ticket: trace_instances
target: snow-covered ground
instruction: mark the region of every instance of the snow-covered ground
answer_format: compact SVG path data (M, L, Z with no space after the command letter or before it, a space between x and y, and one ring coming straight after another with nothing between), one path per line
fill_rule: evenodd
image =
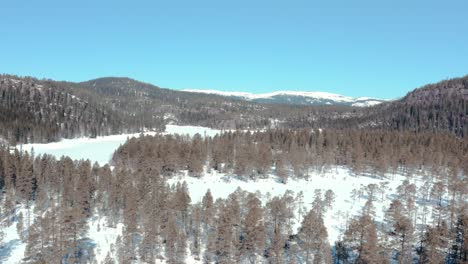
M18 235L15 223L14 223L9 226L3 229L3 231L5 234L4 240L4 244L0 248L0 263L20 263L20 260L24 257L24 253L26 248L26 243L22 242Z
M87 237L92 240L95 244L94 252L97 263L103 263L108 253L112 258L115 258L115 252L116 251L112 250L116 243L117 237L122 234L123 230L123 225L121 222L114 227L110 227L105 217L94 216L89 222L89 230L87 234Z
M101 165L106 164L110 159L114 151L121 145L125 143L128 138L137 137L141 134L136 133L134 134L126 134L106 136L94 138L86 138L64 139L58 142L43 144L28 144L16 146L18 148L30 152L33 148L35 155L42 154L49 154L59 158L62 156L68 156L73 159L88 159L93 162L97 162ZM220 132L219 130L204 127L192 126L167 125L165 133L168 134L185 134L192 136L198 133L202 136L213 136ZM145 132L144 135L155 135L157 132Z
M165 133L170 134L179 134L192 136L196 134L200 134L201 136L205 136L212 137L221 132L220 130L210 128L206 127L196 126L190 126L170 125L166 125L166 129Z
M102 165L103 165L109 161L114 151L129 138L134 137L139 137L138 133L134 134L127 134L106 136L94 138L85 138L63 139L58 142L43 144L27 144L18 146L16 147L29 152L34 148L35 155L44 154L49 154L59 158L62 156L68 156L73 159L77 160L82 159L88 159L93 162L97 162ZM150 135L155 134L155 132L145 132Z
M273 175L265 179L248 180L215 172L207 173L200 178L191 177L184 174L170 179L169 184L183 181L187 183L191 198L193 203L200 202L208 189L210 189L214 198L225 198L239 188L246 191L260 194L263 202L267 201L270 197L283 195L288 189L296 194L303 191L303 205L306 210L310 209L316 189L321 189L323 194L330 188L336 195L332 208L328 209L324 221L327 228L329 241L331 245L339 239L350 218L354 215L359 214L365 202L365 198L352 200L352 191L372 183L378 185L383 182L387 182L383 196L377 194L378 200L374 203L377 221L382 220L384 211L388 206L397 188L406 177L399 175L389 175L384 179L376 178L363 175L353 175L347 168L335 168L329 172L318 174L311 173L309 179L289 179L286 185L282 183ZM105 218L94 215L89 222L89 230L86 236L95 244L94 252L97 263L102 263L109 252L111 257L115 257L116 238L122 233L122 224L118 224L114 227L109 227ZM24 255L26 243L21 242L16 229L17 219L13 219L10 225L3 228L3 232L5 232L4 245L0 250L0 263L19 263ZM293 231L296 232L300 224L299 218L294 224ZM187 254L187 263L198 263ZM23 211L23 215L27 215L24 208L17 211Z
M262 201L266 202L269 197L281 196L288 190L293 191L296 196L299 192L303 192L303 204L306 209L309 210L314 199L314 191L318 189L322 190L322 196L329 188L335 193L336 197L332 208L327 211L324 221L328 231L328 237L331 244L335 243L346 226L347 220L353 216L359 214L366 200L356 198L356 202L351 198L353 189L357 190L364 186L371 184L378 184L389 181L385 189L384 199L379 199L374 204L376 211L376 221L382 220L383 216L383 208L387 208L397 188L406 177L399 175L391 175L392 180L371 177L363 175L353 175L347 168L336 168L328 172L319 174L311 174L309 179L289 179L286 185L282 183L273 175L265 179L247 180L232 176L228 176L215 171L200 178L190 177L184 175L170 179L169 184L186 181L190 195L193 203L200 202L209 188L214 199L221 198L226 198L238 188L253 193L260 193ZM300 222L296 222L294 226L294 232L300 227Z
M19 220L17 216L21 213L26 217L27 211L23 206L19 206L16 210L16 214L10 217L10 219L0 219L0 231L3 231L4 235L3 241L4 242L0 241L0 263L17 264L21 263L21 259L23 259L26 248L26 243L23 242L20 237L17 230L17 224ZM33 208L29 209L32 213Z

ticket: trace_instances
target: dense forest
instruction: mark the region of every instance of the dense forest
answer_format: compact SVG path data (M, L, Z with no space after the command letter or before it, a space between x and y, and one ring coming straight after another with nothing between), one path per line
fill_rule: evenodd
M124 113L109 106L99 102L98 98L93 98L90 94L88 97L75 95L75 90L60 82L41 81L31 78L19 78L2 74L0 78L0 138L10 143L47 142L57 141L63 138L71 138L84 136L93 137L106 135L141 131L145 128L160 130L164 128L160 116L150 125L144 123L138 118L129 113Z
M468 135L468 76L452 79L424 86L409 93L402 100L396 101L390 104L384 104L376 108L384 120L382 128L386 129L407 130L419 132L422 131L446 131L462 137ZM373 122L374 117L378 120L377 116L370 115L366 118L369 123Z
M172 136L143 137L132 139L115 153L112 167L93 165L88 161L74 161L64 156L59 160L47 155L40 156L4 149L0 149L0 182L3 187L1 214L9 221L16 221L18 231L27 245L24 263L93 263L94 253L85 236L90 218L98 216L106 219L106 225L113 226L123 224L123 232L106 259L106 263L131 263L139 260L150 264L162 259L169 263L184 263L188 255L205 263L389 263L393 261L400 263L463 263L467 261L468 220L466 198L467 141L450 135L350 131L273 130L261 132L230 132L211 138ZM254 177L263 177L274 170L279 178L286 182L285 174L294 177L307 177L307 169L320 170L330 169L335 165L346 165L360 171L372 170L377 177L389 177L384 171L405 170L408 180L402 182L389 208L385 208L385 222L374 222L376 212L373 203L379 199L385 187L371 184L356 191L355 199L366 199L360 214L352 217L347 223L340 240L330 246L323 216L333 205L335 193L331 190L315 190L314 201L308 211L297 210L302 196L289 192L262 202L257 194L238 190L226 199L214 199L208 190L200 203L193 203L184 182L169 186L166 179L186 170L196 177L211 170L223 170L229 173ZM424 179L424 184L419 188L410 181L414 170L432 170ZM300 229L292 229L295 221L300 223Z
M324 114L319 110L314 110L304 109L304 112L299 113L285 119L284 127L301 128L335 128L378 129L402 131L427 132L448 132L464 138L468 132L468 76L452 79L433 84L426 85L409 93L401 99L384 103L371 107L346 109L332 114Z
M6 78L3 75L0 79L0 129L2 137L6 140L14 142L45 141L56 141L63 137L68 138L75 137L83 135L94 136L101 134L117 133L121 127L119 120L108 111L96 105L93 105L76 97L69 93L38 84L31 80L25 79L21 80Z
M187 170L194 176L201 175L204 171L204 166L208 164L210 169L252 178L267 177L271 174L282 176L306 177L309 171L321 172L335 166L345 166L350 168L356 173L371 173L376 176L403 171L410 174L421 170L430 171L434 174L443 173L447 170L463 175L468 175L468 140L448 134L401 132L351 130L271 129L257 132L243 131L226 132L212 138L208 137L203 138L199 135L192 138L176 135L167 135L145 136L130 139L115 152L112 163L129 168L149 167L160 175L170 175L181 170Z

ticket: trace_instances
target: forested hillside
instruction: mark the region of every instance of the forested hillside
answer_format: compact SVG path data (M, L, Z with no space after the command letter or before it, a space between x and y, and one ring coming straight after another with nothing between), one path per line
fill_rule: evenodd
M101 102L113 108L141 117L145 124L151 124L151 119L164 117L167 122L171 121L182 124L187 124L230 129L248 127L260 127L268 124L268 119L261 115L257 115L253 113L265 111L266 107L261 105L235 100L214 95L207 95L195 94L168 89L164 89L151 84L140 82L127 78L102 78L76 84L80 88L101 98Z
M216 95L202 94L163 89L156 86L125 78L102 78L80 83L61 82L5 75L1 75L0 82L0 137L9 142L50 142L65 138L106 135L147 130L162 130L167 122L213 127L221 129L250 129L280 127L285 128L359 128L422 132L448 132L462 137L466 135L468 127L468 77L449 80L423 87L412 92L400 100L383 103L373 107L321 106L266 104L243 101Z
M10 143L45 142L57 141L61 138L70 138L84 136L92 137L113 134L136 132L147 130L163 130L166 123L170 122L199 125L229 129L255 127L264 127L269 125L268 108L264 106L225 98L218 96L206 96L165 89L126 78L103 78L81 83L60 82L49 80L39 80L34 78L2 75L1 79L0 116L1 120L0 129L0 137Z
M0 136L11 142L44 142L55 141L61 138L69 138L83 136L94 136L118 133L127 129L120 118L113 111L98 104L81 99L59 86L52 83L43 82L30 78L18 78L14 76L0 75Z
M452 79L433 84L427 85L411 92L401 99L394 101L388 102L372 107L360 109L354 109L338 117L318 116L318 119L310 118L306 115L290 121L289 125L299 124L299 125L316 127L321 124L325 127L345 128L354 127L352 128L380 129L402 131L427 132L447 132L464 138L468 133L468 76Z
M401 100L390 105L390 109L386 110L392 112L390 127L400 130L427 131L446 131L464 137L468 135L468 76L449 80L425 86L410 93Z

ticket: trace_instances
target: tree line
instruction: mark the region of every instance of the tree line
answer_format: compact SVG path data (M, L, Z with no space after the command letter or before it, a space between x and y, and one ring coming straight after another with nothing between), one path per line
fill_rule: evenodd
M130 139L115 151L112 162L129 168L150 167L162 175L170 175L182 170L188 170L191 175L200 175L205 172L204 168L251 178L266 177L271 174L277 175L286 183L288 176L297 177L307 177L312 172L323 172L335 166L347 166L356 174L371 173L377 177L387 174L401 172L411 174L422 170L429 171L434 175L451 171L455 174L461 173L467 176L468 168L468 140L447 134L400 132L355 130L281 129L270 129L262 131L228 131L213 137L170 135L143 136Z

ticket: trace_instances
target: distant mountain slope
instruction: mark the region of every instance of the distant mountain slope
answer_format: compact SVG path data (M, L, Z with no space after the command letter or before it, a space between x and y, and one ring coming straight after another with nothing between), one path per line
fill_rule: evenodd
M163 117L165 122L174 122L182 124L200 125L204 126L222 128L228 128L257 127L265 124L268 120L253 114L264 111L267 107L254 103L213 95L189 93L176 90L161 88L157 86L127 78L109 77L105 77L76 84L81 89L89 93L92 93L101 98L101 102L114 109L119 109L130 114L140 117L145 126L149 126L155 121Z
M446 131L463 137L468 135L468 75L461 78L455 78L424 86L409 93L402 99L391 104L387 107L383 107L379 110L387 114L388 127L401 130L426 131Z
M295 124L314 127L316 126L341 128L352 127L361 129L366 128L407 131L424 132L447 132L465 138L468 134L468 75L461 78L456 78L427 85L408 93L406 96L398 100L383 103L369 108L355 109L337 116L315 116L311 118L306 115L301 116L289 120L287 125L291 126Z
M325 92L312 92L290 91L279 91L268 93L255 94L244 92L230 92L214 90L204 90L186 89L182 91L196 93L212 94L255 102L264 103L286 104L299 105L340 105L362 107L377 105L385 101L386 100L376 99L365 97L356 98Z
M16 76L0 75L0 136L10 142L45 142L54 141L60 138L70 138L80 136L95 136L105 134L119 133L124 126L121 119L111 111L101 105L80 98L71 93L59 82L42 81L32 78L20 78Z
M241 93L219 94L179 91L159 87L127 78L106 77L79 83L63 82L8 75L0 75L0 137L2 142L48 142L66 138L140 132L144 130L162 130L167 123L203 126L221 129L310 128L336 128L377 129L425 132L448 132L464 138L468 133L468 76L428 85L409 93L403 99L381 103L369 98L352 98L333 94L313 92L306 93L292 92L278 92L260 95ZM352 106L374 105L370 107L354 107Z

